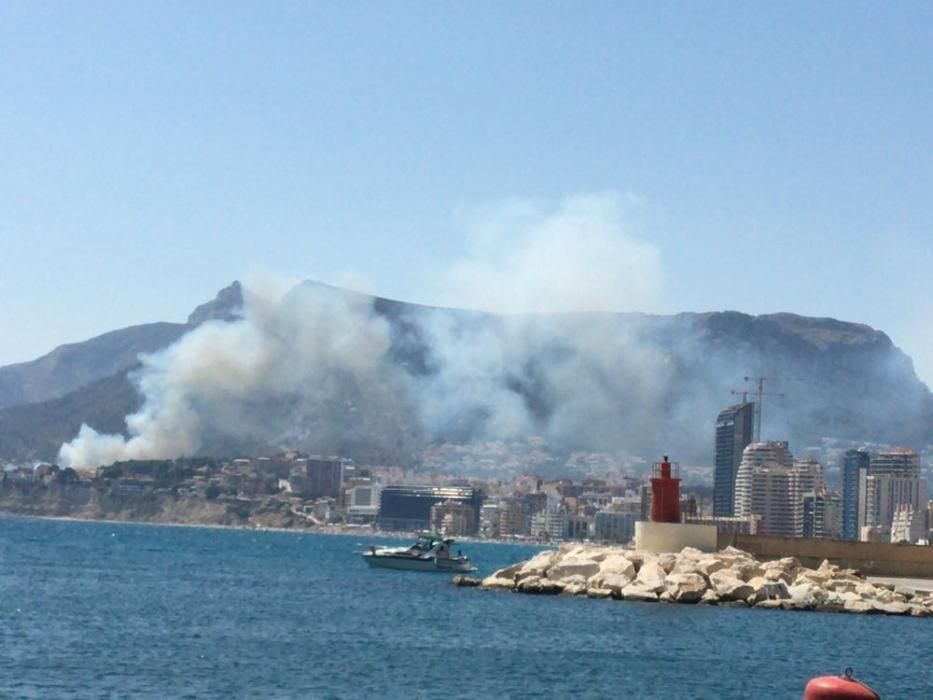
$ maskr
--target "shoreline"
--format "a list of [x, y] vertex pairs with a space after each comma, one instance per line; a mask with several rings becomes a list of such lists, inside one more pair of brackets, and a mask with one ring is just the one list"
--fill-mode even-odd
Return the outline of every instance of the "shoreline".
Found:
[[[139, 525], [161, 527], [194, 528], [228, 530], [255, 532], [277, 532], [299, 534], [323, 534], [346, 535], [355, 534], [355, 531], [338, 530], [318, 528], [286, 528], [244, 525], [230, 525], [215, 523], [168, 522], [145, 520], [125, 520], [101, 518], [86, 518], [71, 516], [62, 516], [23, 514], [6, 511], [0, 511], [0, 520], [9, 519], [55, 521], [81, 523], [94, 523], [124, 525]], [[370, 534], [379, 534], [372, 531]]]
[[[72, 516], [61, 516], [22, 514], [0, 510], [0, 521], [7, 519], [33, 520], [124, 525], [140, 525], [160, 527], [193, 528], [227, 530], [261, 533], [265, 532], [288, 533], [301, 535], [312, 534], [347, 536], [364, 536], [387, 539], [410, 540], [415, 536], [415, 532], [376, 530], [369, 526], [345, 526], [335, 525], [312, 528], [287, 528], [244, 525], [230, 525], [211, 523], [166, 522], [142, 520], [123, 520], [99, 518], [84, 518]], [[556, 549], [560, 543], [549, 543], [531, 542], [494, 538], [478, 538], [470, 536], [455, 537], [456, 542], [471, 543], [482, 543], [550, 548]]]

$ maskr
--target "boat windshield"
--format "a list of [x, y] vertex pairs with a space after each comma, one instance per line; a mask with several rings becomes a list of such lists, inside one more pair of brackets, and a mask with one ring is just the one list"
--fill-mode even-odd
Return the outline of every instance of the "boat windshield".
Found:
[[412, 549], [416, 549], [425, 551], [429, 551], [444, 540], [441, 536], [434, 533], [423, 533], [418, 536], [416, 543], [413, 545]]

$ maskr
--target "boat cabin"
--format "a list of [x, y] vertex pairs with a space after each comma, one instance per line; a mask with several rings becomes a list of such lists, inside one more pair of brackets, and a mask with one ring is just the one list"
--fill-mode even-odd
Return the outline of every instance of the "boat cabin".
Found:
[[451, 538], [446, 538], [436, 533], [424, 532], [419, 534], [415, 544], [409, 549], [414, 553], [432, 554], [444, 558], [448, 557], [452, 558], [455, 556], [452, 550], [455, 540]]

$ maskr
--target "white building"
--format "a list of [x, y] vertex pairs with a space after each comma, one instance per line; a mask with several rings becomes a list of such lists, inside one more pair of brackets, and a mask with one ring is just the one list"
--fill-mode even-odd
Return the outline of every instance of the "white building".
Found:
[[792, 480], [792, 456], [786, 442], [769, 441], [749, 444], [745, 449], [736, 477], [734, 513], [736, 517], [745, 518], [755, 515], [760, 516], [759, 534], [768, 535], [795, 536], [795, 513]]
[[567, 509], [563, 505], [555, 506], [550, 505], [532, 516], [531, 521], [531, 535], [534, 537], [546, 537], [549, 539], [563, 539], [567, 530], [567, 520], [568, 516]]
[[892, 543], [903, 542], [916, 543], [927, 540], [928, 534], [926, 514], [926, 510], [916, 509], [910, 505], [903, 505], [898, 507], [894, 514], [891, 527], [891, 536], [890, 540]]
[[381, 487], [378, 483], [355, 485], [346, 491], [347, 514], [347, 521], [351, 523], [373, 523], [378, 515], [381, 498]]
[[925, 510], [928, 501], [926, 480], [918, 476], [894, 476], [890, 474], [869, 474], [866, 480], [866, 510], [865, 521], [866, 525], [878, 531], [885, 540], [891, 531], [895, 514], [899, 507], [908, 506], [917, 511]]
[[[823, 465], [813, 458], [796, 459], [790, 475], [790, 498], [794, 521], [794, 536], [799, 537], [807, 536], [804, 532], [804, 495], [812, 493], [821, 494], [825, 488]], [[826, 535], [808, 535], [812, 536], [828, 536]]]

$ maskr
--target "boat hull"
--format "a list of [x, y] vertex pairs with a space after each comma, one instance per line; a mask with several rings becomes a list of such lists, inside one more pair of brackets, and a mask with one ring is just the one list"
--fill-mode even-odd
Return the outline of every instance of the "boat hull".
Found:
[[476, 570], [468, 560], [462, 559], [438, 560], [433, 557], [429, 558], [402, 557], [398, 556], [364, 553], [362, 556], [368, 565], [373, 568], [383, 568], [403, 570], [449, 573], [468, 573]]

